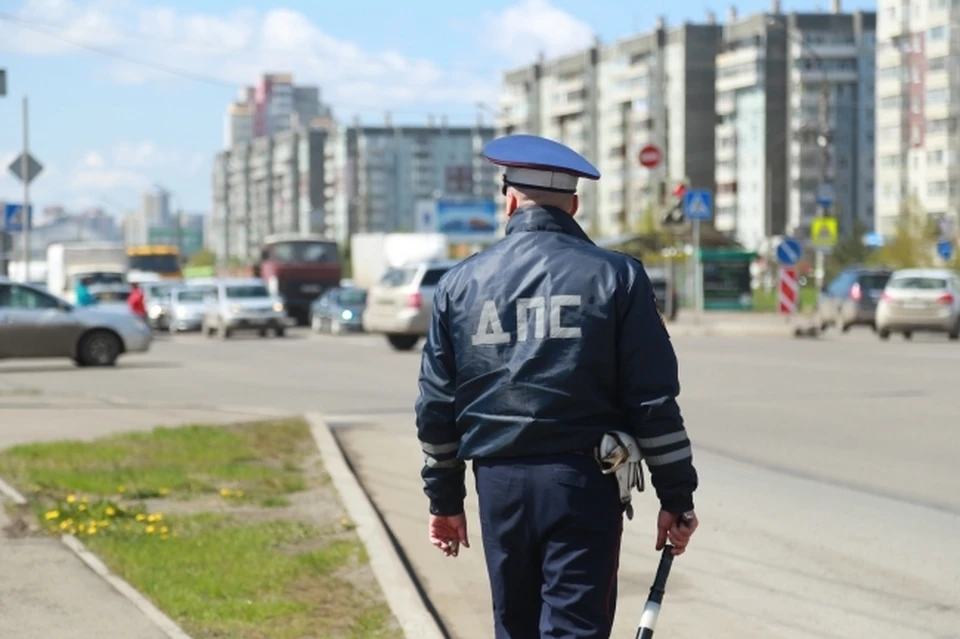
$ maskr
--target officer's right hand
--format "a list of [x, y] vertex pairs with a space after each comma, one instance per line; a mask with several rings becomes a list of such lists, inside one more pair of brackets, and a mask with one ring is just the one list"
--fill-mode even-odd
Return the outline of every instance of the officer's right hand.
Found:
[[[658, 551], [663, 549], [668, 538], [673, 547], [673, 556], [681, 555], [685, 550], [690, 538], [698, 526], [698, 520], [694, 511], [682, 514], [674, 514], [662, 509], [658, 516], [657, 526], [658, 532], [656, 547]], [[681, 518], [686, 515], [686, 520]]]
[[432, 544], [443, 551], [446, 556], [458, 556], [460, 543], [466, 548], [470, 548], [467, 533], [467, 525], [465, 514], [461, 514], [450, 516], [431, 515], [429, 523], [429, 536]]

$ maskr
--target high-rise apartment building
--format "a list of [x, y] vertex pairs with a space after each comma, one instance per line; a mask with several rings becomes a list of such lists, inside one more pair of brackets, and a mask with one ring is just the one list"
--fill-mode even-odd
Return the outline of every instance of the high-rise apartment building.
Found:
[[899, 216], [908, 212], [926, 216], [935, 221], [947, 220], [956, 225], [960, 200], [960, 77], [957, 73], [957, 61], [960, 57], [960, 3], [947, 0], [880, 0], [878, 4], [876, 110], [877, 163], [876, 196], [877, 204], [876, 231], [887, 236], [894, 234]]
[[263, 74], [255, 87], [241, 88], [237, 101], [228, 105], [224, 121], [224, 146], [229, 149], [236, 144], [247, 142], [255, 138], [267, 136], [293, 129], [322, 127], [331, 118], [331, 111], [321, 100], [319, 87], [295, 86], [292, 74], [287, 73]]
[[262, 240], [269, 234], [278, 233], [325, 234], [332, 237], [325, 213], [327, 195], [325, 188], [329, 132], [324, 129], [297, 129], [259, 137], [233, 146], [215, 157], [212, 173], [213, 207], [208, 227], [207, 245], [220, 257], [233, 257], [242, 260], [256, 259]]
[[[673, 185], [689, 180], [694, 185], [714, 188], [714, 61], [722, 29], [715, 24], [691, 25], [669, 28], [661, 21], [654, 30], [603, 46], [598, 43], [584, 51], [507, 72], [503, 78], [497, 127], [500, 133], [533, 133], [559, 140], [589, 158], [602, 173], [600, 182], [581, 181], [579, 222], [597, 234], [610, 235], [633, 230], [645, 214], [657, 214]], [[639, 150], [649, 143], [660, 147], [664, 160], [654, 170], [639, 166]]]
[[481, 159], [482, 147], [494, 137], [494, 127], [479, 126], [449, 126], [444, 116], [438, 124], [431, 116], [426, 126], [394, 126], [388, 118], [383, 126], [363, 126], [358, 122], [335, 130], [327, 188], [334, 198], [328, 208], [328, 215], [337, 222], [338, 240], [343, 241], [355, 232], [415, 231], [418, 227], [415, 215], [418, 202], [440, 197], [456, 197], [494, 199], [497, 187], [495, 167]]
[[723, 42], [717, 58], [716, 100], [716, 229], [732, 235], [748, 248], [759, 248], [769, 236], [787, 234], [806, 238], [817, 211], [818, 190], [822, 182], [833, 186], [834, 195], [833, 214], [839, 218], [841, 232], [850, 233], [857, 218], [869, 229], [873, 219], [873, 135], [874, 37], [875, 13], [841, 14], [838, 0], [833, 1], [833, 13], [781, 14], [776, 0], [771, 11], [739, 19], [732, 8], [724, 29]]

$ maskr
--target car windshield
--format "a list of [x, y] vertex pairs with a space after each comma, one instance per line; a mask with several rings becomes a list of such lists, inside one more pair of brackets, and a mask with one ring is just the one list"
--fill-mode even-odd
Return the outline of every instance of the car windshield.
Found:
[[282, 263], [326, 263], [338, 261], [337, 243], [331, 241], [327, 242], [317, 241], [291, 241], [275, 243], [272, 247], [272, 259]]
[[154, 297], [161, 297], [168, 296], [176, 285], [170, 284], [141, 284], [141, 287], [147, 296]]
[[262, 285], [235, 285], [225, 287], [226, 297], [230, 299], [237, 299], [260, 298], [269, 297], [270, 295], [266, 287]]
[[353, 289], [351, 290], [345, 290], [340, 292], [338, 296], [338, 303], [345, 305], [357, 305], [364, 304], [366, 300], [366, 291], [357, 289]]
[[82, 273], [75, 276], [75, 283], [87, 279], [87, 286], [121, 285], [126, 283], [124, 275], [121, 273], [99, 272], [93, 273]]
[[129, 265], [132, 270], [159, 273], [176, 273], [180, 270], [179, 259], [177, 255], [169, 254], [160, 254], [158, 255], [133, 255], [129, 257]]
[[941, 290], [947, 288], [947, 281], [945, 278], [924, 276], [904, 276], [894, 278], [889, 282], [888, 286], [893, 289], [904, 290]]
[[871, 274], [862, 274], [859, 279], [860, 286], [868, 290], [878, 291], [883, 289], [890, 278], [890, 274], [869, 273]]
[[202, 302], [206, 296], [212, 293], [213, 289], [202, 289], [198, 288], [196, 289], [192, 289], [180, 291], [177, 294], [178, 301], [183, 302]]
[[383, 276], [380, 283], [386, 287], [400, 287], [410, 284], [413, 280], [417, 272], [417, 268], [391, 268]]

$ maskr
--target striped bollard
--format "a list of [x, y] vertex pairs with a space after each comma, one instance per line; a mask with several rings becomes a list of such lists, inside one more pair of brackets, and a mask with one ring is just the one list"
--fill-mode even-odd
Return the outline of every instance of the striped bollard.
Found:
[[781, 267], [779, 271], [778, 302], [779, 314], [790, 315], [797, 313], [799, 298], [798, 274], [796, 267]]

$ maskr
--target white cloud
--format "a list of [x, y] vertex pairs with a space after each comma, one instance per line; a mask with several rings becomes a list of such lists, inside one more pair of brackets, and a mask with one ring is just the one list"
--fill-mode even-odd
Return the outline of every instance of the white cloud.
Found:
[[589, 24], [554, 6], [547, 0], [521, 0], [516, 4], [512, 5], [495, 14], [486, 15], [486, 38], [493, 44], [494, 48], [516, 64], [530, 63], [541, 51], [548, 58], [570, 53], [592, 45], [595, 32]]
[[[472, 69], [454, 68], [422, 58], [412, 58], [394, 50], [372, 51], [326, 33], [302, 13], [288, 9], [274, 9], [264, 12], [245, 8], [221, 15], [187, 12], [167, 7], [148, 7], [140, 0], [27, 0], [17, 15], [36, 29], [90, 47], [107, 49], [144, 61], [239, 86], [248, 84], [263, 71], [291, 70], [298, 83], [320, 84], [324, 97], [339, 114], [359, 110], [403, 109], [406, 105], [427, 111], [434, 104], [461, 104], [470, 112], [477, 100], [490, 100], [497, 92], [494, 63], [479, 61]], [[0, 21], [0, 48], [35, 55], [62, 55], [82, 52], [75, 45]], [[103, 58], [113, 80], [125, 84], [168, 83], [179, 79], [163, 71], [117, 59]], [[548, 8], [546, 16], [555, 22], [562, 14], [540, 0], [526, 0], [517, 11]]]

